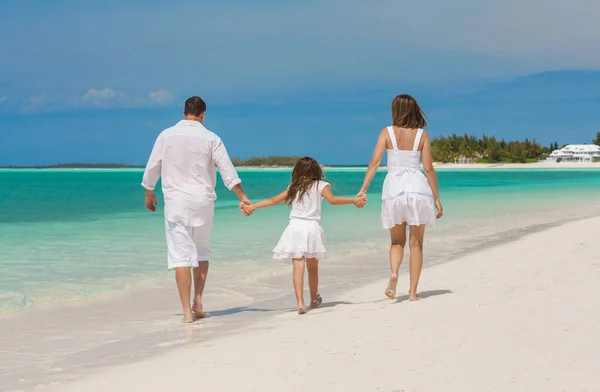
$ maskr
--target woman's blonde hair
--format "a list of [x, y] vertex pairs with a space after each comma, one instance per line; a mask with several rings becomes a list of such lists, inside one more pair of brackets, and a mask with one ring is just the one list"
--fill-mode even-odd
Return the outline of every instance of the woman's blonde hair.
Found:
[[411, 129], [418, 128], [422, 128], [426, 127], [427, 123], [425, 114], [416, 101], [412, 96], [405, 94], [396, 96], [391, 106], [393, 125], [398, 127]]

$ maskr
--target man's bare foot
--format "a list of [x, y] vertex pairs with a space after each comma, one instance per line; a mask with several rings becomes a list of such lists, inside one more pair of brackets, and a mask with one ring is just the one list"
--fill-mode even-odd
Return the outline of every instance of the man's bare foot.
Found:
[[201, 319], [205, 317], [207, 315], [205, 314], [207, 313], [203, 312], [203, 308], [202, 305], [198, 305], [194, 304], [192, 308], [193, 316], [198, 319]]
[[183, 323], [193, 323], [195, 320], [193, 313], [191, 309], [184, 311], [184, 316]]
[[322, 304], [322, 299], [320, 295], [318, 293], [316, 297], [314, 300], [311, 300], [310, 308], [312, 309], [316, 308]]
[[395, 299], [396, 295], [396, 287], [398, 282], [398, 278], [397, 274], [391, 274], [390, 277], [387, 288], [386, 287], [385, 295], [390, 299]]

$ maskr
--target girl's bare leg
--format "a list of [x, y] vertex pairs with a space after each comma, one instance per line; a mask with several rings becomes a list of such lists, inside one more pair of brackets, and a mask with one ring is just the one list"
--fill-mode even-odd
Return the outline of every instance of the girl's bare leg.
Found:
[[308, 276], [310, 295], [311, 299], [310, 308], [316, 308], [321, 304], [322, 300], [318, 292], [319, 277], [318, 274], [318, 259], [314, 258], [306, 258], [306, 264], [308, 272]]
[[396, 295], [396, 288], [398, 280], [398, 272], [403, 258], [404, 248], [406, 244], [406, 225], [404, 222], [403, 224], [397, 225], [390, 230], [391, 245], [390, 248], [390, 279], [385, 294], [389, 299], [394, 299]]
[[305, 309], [303, 295], [304, 287], [303, 283], [304, 281], [305, 261], [304, 257], [300, 259], [292, 259], [293, 265], [293, 283], [296, 296], [297, 299], [298, 313], [301, 314], [305, 313]]
[[410, 262], [409, 266], [410, 274], [410, 278], [409, 301], [415, 301], [420, 299], [417, 294], [417, 287], [418, 285], [423, 263], [423, 242], [425, 230], [425, 225], [421, 225], [419, 226], [410, 226], [410, 237], [409, 241], [410, 251]]

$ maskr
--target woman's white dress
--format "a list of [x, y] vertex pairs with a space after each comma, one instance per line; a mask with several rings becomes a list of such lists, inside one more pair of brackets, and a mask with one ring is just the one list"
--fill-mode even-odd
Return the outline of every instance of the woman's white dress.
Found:
[[325, 181], [319, 181], [314, 184], [301, 200], [296, 199], [292, 204], [289, 223], [276, 246], [273, 250], [274, 258], [283, 260], [295, 258], [309, 258], [326, 259], [325, 238], [324, 232], [320, 225], [321, 214], [322, 194], [323, 189], [330, 184]]
[[434, 227], [436, 219], [436, 213], [432, 191], [427, 180], [420, 167], [421, 153], [418, 149], [423, 130], [418, 129], [414, 142], [412, 150], [398, 150], [396, 138], [392, 127], [387, 127], [393, 148], [392, 150], [387, 150], [387, 168], [388, 172], [383, 185], [382, 194], [382, 209], [381, 216], [383, 229], [390, 229], [397, 225], [404, 223], [411, 226], [425, 225]]

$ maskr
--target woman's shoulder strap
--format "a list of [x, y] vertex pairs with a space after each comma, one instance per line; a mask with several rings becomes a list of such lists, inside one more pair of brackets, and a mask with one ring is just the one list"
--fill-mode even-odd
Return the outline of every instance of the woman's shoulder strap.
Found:
[[424, 133], [423, 129], [419, 128], [417, 131], [414, 142], [413, 147], [413, 151], [418, 151], [419, 145], [420, 145], [420, 141], [422, 137], [423, 131]]
[[387, 128], [390, 139], [394, 150], [398, 150], [398, 148], [395, 134], [392, 126], [388, 126]]

